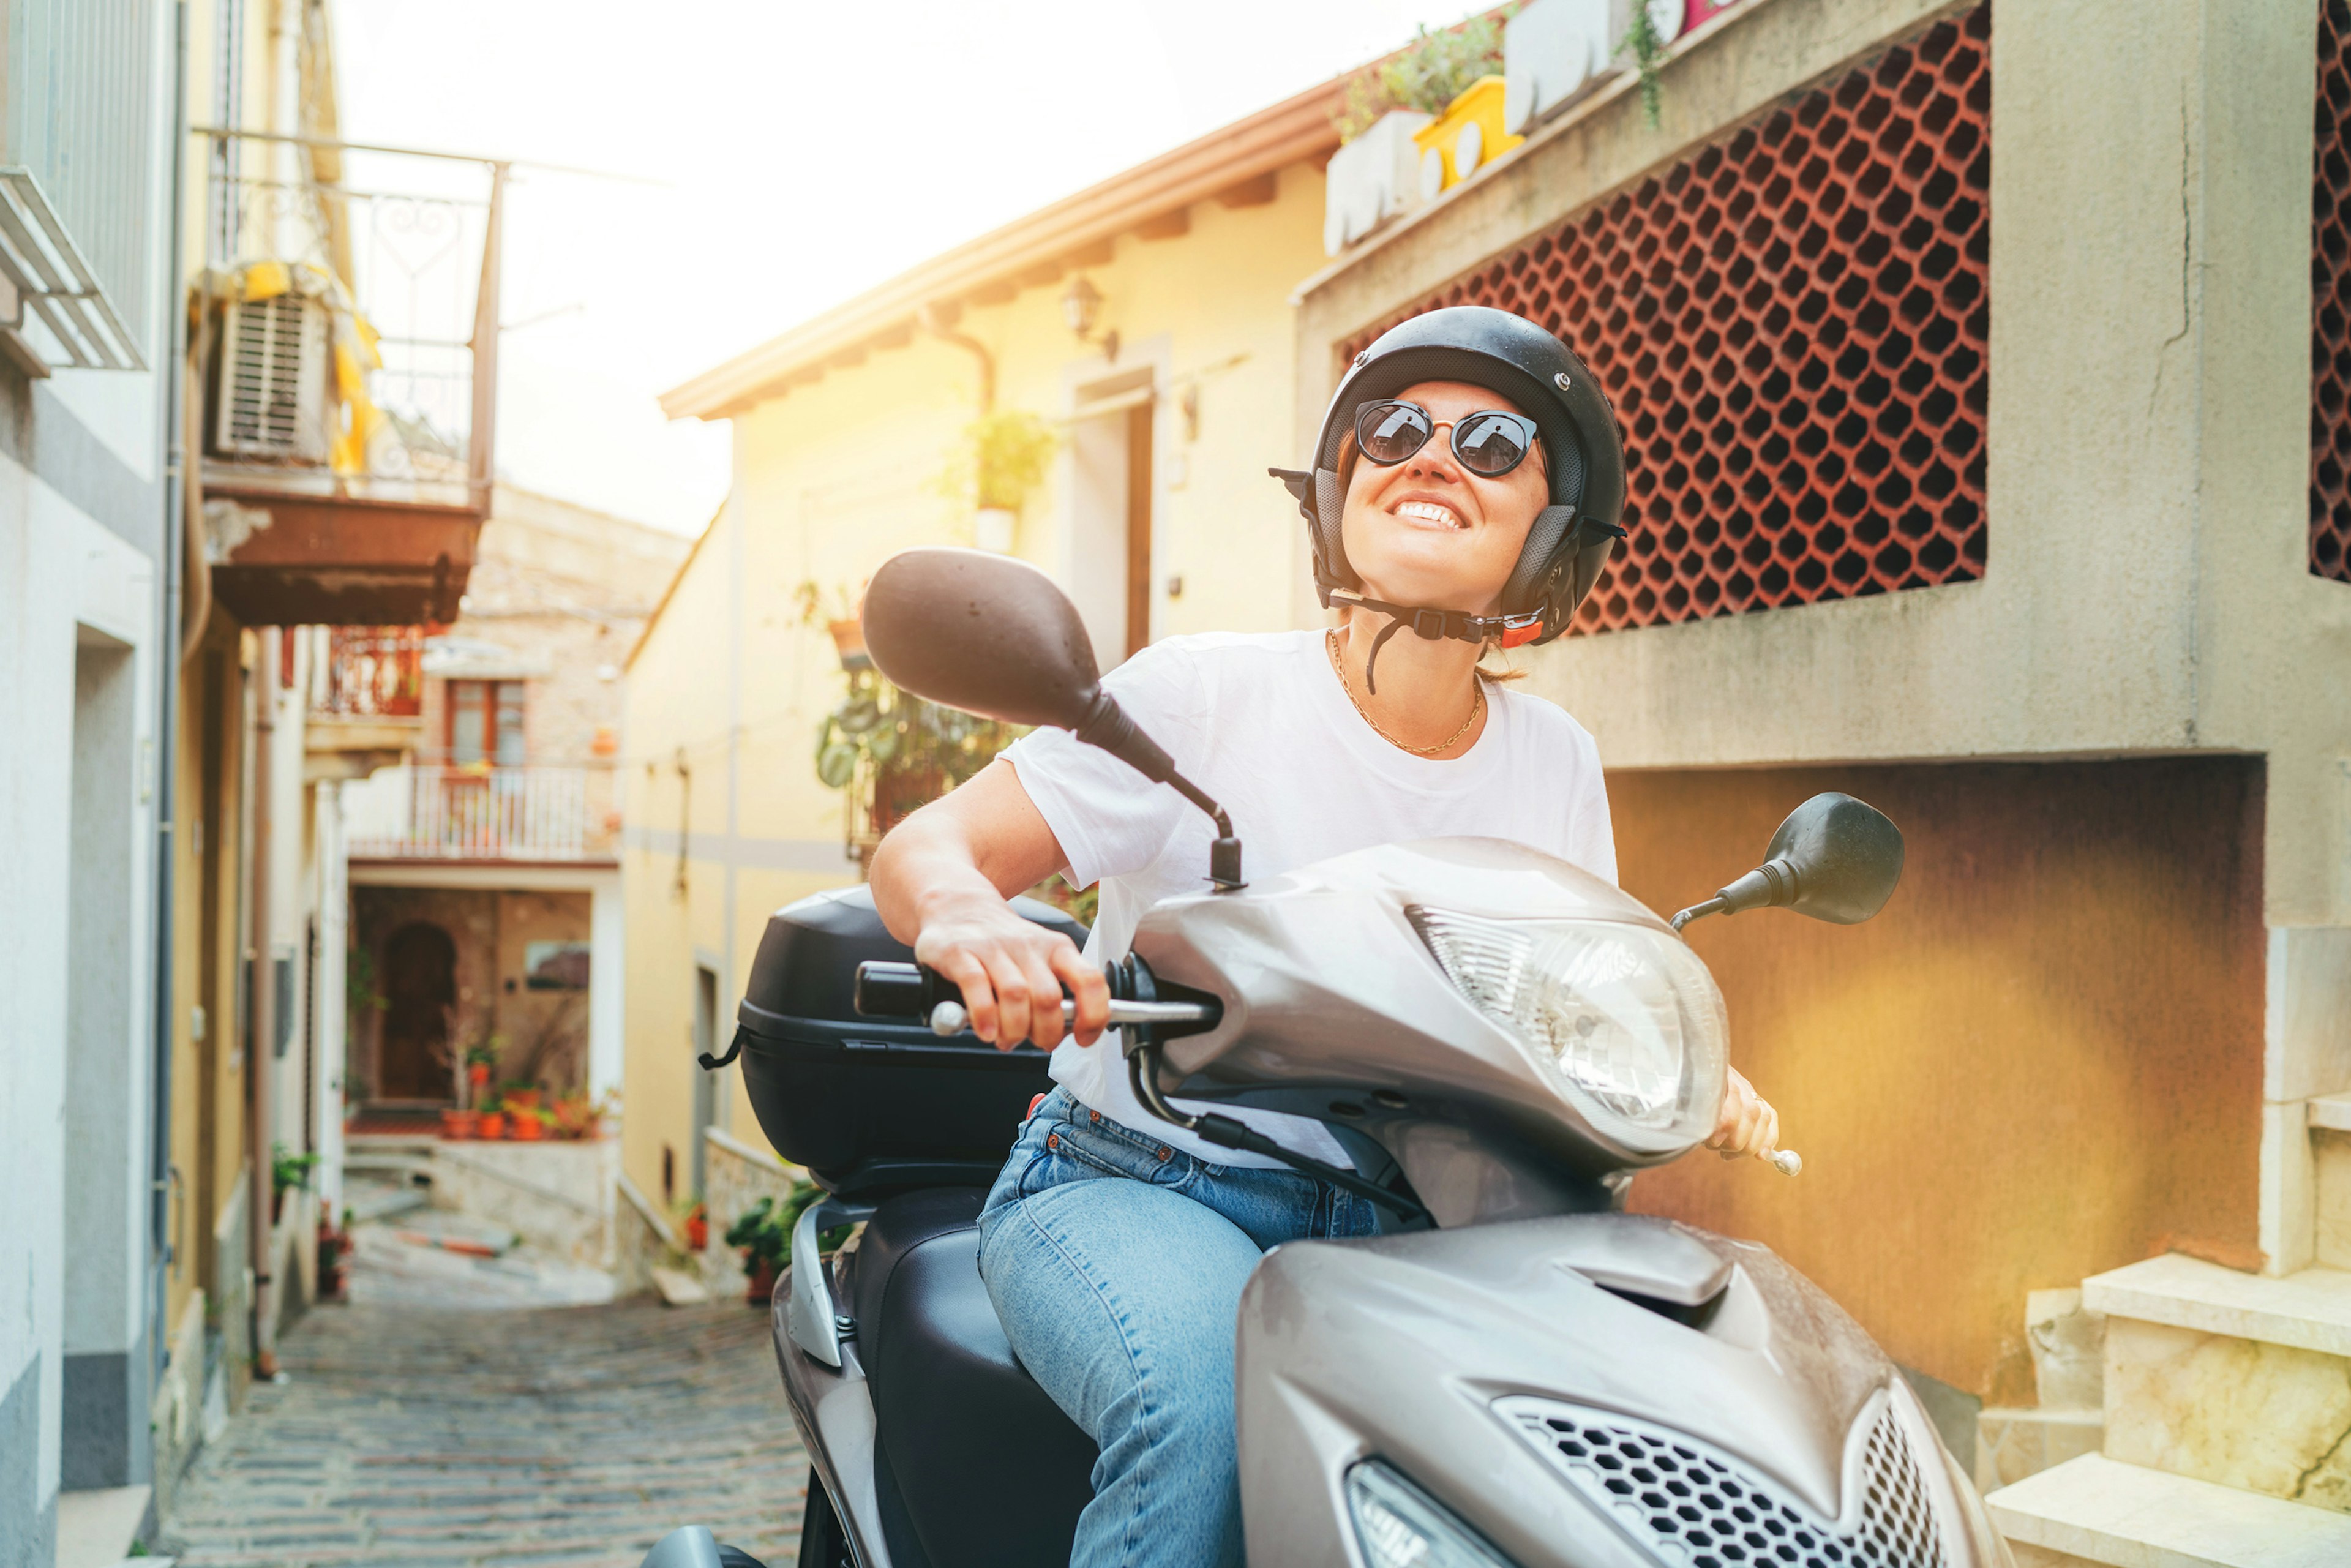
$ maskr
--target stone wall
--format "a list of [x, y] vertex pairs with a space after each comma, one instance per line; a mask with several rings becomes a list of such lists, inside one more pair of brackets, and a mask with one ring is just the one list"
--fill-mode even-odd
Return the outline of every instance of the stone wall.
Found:
[[726, 1230], [763, 1197], [782, 1203], [804, 1174], [768, 1152], [757, 1149], [715, 1127], [705, 1130], [705, 1210], [709, 1223], [709, 1244], [696, 1260], [699, 1273], [715, 1296], [741, 1294], [747, 1286], [741, 1256], [724, 1242]]
[[458, 1210], [511, 1228], [528, 1245], [577, 1265], [612, 1270], [621, 1252], [614, 1183], [620, 1170], [616, 1138], [571, 1141], [471, 1143], [442, 1141], [433, 1146], [433, 1202], [436, 1207]]
[[[492, 1081], [526, 1080], [559, 1094], [582, 1089], [587, 1080], [588, 990], [532, 990], [526, 972], [527, 948], [534, 941], [590, 942], [591, 929], [590, 897], [584, 893], [365, 886], [353, 889], [353, 945], [372, 955], [380, 986], [386, 943], [412, 922], [436, 925], [449, 935], [456, 949], [455, 1001], [449, 1028], [454, 1055], [496, 1037], [502, 1046]], [[374, 1093], [381, 1081], [383, 1013], [370, 1009], [357, 1016], [350, 1047], [350, 1082], [360, 1095]]]

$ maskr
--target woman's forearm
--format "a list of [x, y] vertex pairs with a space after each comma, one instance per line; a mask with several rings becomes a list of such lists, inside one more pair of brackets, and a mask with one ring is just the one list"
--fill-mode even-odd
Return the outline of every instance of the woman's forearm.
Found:
[[942, 906], [974, 899], [1001, 903], [1005, 895], [980, 868], [977, 856], [963, 824], [955, 814], [928, 807], [914, 814], [886, 837], [871, 862], [869, 875], [876, 907], [893, 937], [912, 946]]
[[1061, 1001], [1064, 986], [1076, 999], [1075, 1037], [1083, 1044], [1096, 1038], [1107, 1021], [1108, 990], [1099, 969], [1087, 965], [1069, 936], [1026, 920], [1007, 905], [1008, 897], [1050, 876], [1067, 863], [1058, 841], [1007, 762], [998, 760], [948, 796], [916, 811], [883, 840], [870, 867], [870, 883], [878, 910], [891, 934], [960, 988], [975, 1032], [1006, 1050], [1026, 1038], [1049, 1050], [1063, 1038]]
[[915, 811], [885, 838], [870, 863], [869, 879], [878, 910], [893, 936], [912, 946], [937, 912], [987, 899], [998, 904], [1060, 872], [1067, 862], [1057, 839], [1021, 784], [1013, 765], [1000, 758], [946, 797]]

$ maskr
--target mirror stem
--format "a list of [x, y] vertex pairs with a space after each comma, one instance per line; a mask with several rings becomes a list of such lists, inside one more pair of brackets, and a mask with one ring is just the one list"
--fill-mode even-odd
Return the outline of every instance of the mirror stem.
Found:
[[1172, 758], [1129, 717], [1107, 691], [1098, 690], [1091, 706], [1072, 732], [1077, 739], [1114, 754], [1153, 781], [1167, 783], [1213, 819], [1219, 835], [1211, 847], [1210, 880], [1219, 893], [1243, 888], [1240, 843], [1223, 808], [1175, 769]]
[[1726, 900], [1719, 896], [1685, 909], [1673, 916], [1670, 923], [1673, 930], [1678, 933], [1691, 921], [1710, 915], [1727, 912]]
[[1246, 885], [1242, 876], [1240, 842], [1234, 833], [1229, 818], [1222, 807], [1179, 773], [1171, 772], [1167, 780], [1178, 792], [1211, 817], [1218, 835], [1211, 846], [1210, 880], [1218, 892], [1237, 891]]

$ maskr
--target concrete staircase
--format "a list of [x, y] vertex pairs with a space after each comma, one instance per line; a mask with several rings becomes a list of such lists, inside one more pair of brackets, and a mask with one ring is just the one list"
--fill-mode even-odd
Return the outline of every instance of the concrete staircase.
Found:
[[[1984, 1412], [1986, 1481], [2010, 1480], [1986, 1498], [2022, 1568], [2065, 1568], [2088, 1563], [2134, 1568], [2351, 1568], [2351, 1094], [2307, 1101], [2313, 1192], [2313, 1262], [2283, 1276], [2251, 1275], [2172, 1253], [2085, 1280], [2071, 1319], [2037, 1292], [2028, 1318], [2043, 1381], [2041, 1410]], [[2096, 1398], [2085, 1399], [2079, 1358], [2043, 1357], [2044, 1343], [2087, 1343], [2103, 1330]]]

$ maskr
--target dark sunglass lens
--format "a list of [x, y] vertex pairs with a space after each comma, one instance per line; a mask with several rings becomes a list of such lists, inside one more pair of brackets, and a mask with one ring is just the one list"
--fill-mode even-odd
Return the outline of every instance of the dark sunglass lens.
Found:
[[1473, 415], [1459, 425], [1455, 441], [1457, 451], [1465, 465], [1484, 476], [1499, 476], [1514, 468], [1527, 455], [1530, 434], [1520, 421], [1504, 413], [1490, 413]]
[[1365, 455], [1376, 463], [1392, 464], [1407, 459], [1426, 442], [1433, 428], [1421, 410], [1410, 404], [1391, 402], [1373, 405], [1363, 412], [1357, 422], [1358, 442]]

